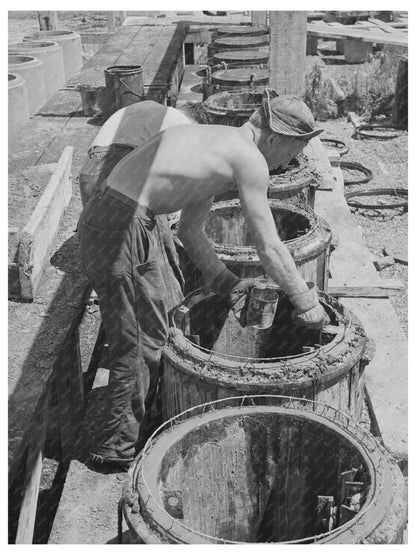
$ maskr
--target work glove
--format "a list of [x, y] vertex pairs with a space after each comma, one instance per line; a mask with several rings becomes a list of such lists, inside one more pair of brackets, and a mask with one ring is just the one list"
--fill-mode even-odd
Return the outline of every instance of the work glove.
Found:
[[242, 327], [246, 327], [246, 317], [250, 290], [258, 283], [254, 278], [240, 279], [232, 272], [226, 268], [211, 284], [211, 289], [213, 290], [219, 295], [225, 298], [228, 305], [233, 311], [234, 314]]
[[315, 284], [308, 282], [308, 291], [292, 295], [288, 297], [290, 301], [295, 307], [291, 314], [292, 320], [295, 325], [309, 328], [319, 330], [324, 326], [330, 323], [330, 320], [323, 307], [319, 302], [318, 294]]

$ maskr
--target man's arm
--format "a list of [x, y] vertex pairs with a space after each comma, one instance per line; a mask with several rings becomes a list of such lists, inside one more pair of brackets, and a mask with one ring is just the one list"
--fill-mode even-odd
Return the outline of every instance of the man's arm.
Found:
[[209, 281], [213, 281], [220, 274], [225, 270], [226, 266], [222, 263], [208, 239], [203, 228], [203, 224], [210, 210], [212, 203], [212, 197], [193, 205], [182, 208], [178, 231], [178, 237], [182, 243], [188, 255], [195, 264]]
[[250, 153], [235, 166], [235, 180], [238, 186], [240, 200], [244, 214], [253, 237], [259, 258], [265, 271], [281, 288], [289, 296], [308, 291], [308, 287], [299, 272], [290, 253], [278, 235], [275, 222], [267, 198], [267, 192], [269, 184], [269, 174], [266, 162], [260, 153]]

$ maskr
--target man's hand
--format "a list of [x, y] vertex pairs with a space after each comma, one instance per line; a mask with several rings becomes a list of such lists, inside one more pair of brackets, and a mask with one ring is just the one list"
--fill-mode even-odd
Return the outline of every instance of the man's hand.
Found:
[[329, 324], [330, 320], [328, 316], [324, 310], [321, 304], [319, 304], [307, 311], [302, 313], [298, 313], [295, 309], [292, 313], [292, 320], [294, 324], [300, 326], [320, 330], [324, 325]]
[[258, 282], [254, 279], [240, 279], [232, 272], [226, 268], [215, 278], [211, 285], [211, 289], [221, 296], [227, 299], [228, 306], [232, 309], [241, 326], [246, 327], [246, 317], [248, 301], [248, 295], [250, 291]]
[[308, 291], [290, 296], [288, 297], [296, 309], [292, 312], [292, 320], [295, 325], [306, 327], [319, 330], [325, 325], [330, 323], [330, 320], [324, 309], [320, 303], [316, 287], [314, 283], [307, 283], [308, 287]]
[[246, 327], [246, 320], [249, 296], [251, 290], [254, 286], [258, 285], [258, 281], [252, 278], [248, 278], [240, 280], [236, 286], [229, 292], [228, 297], [228, 303], [237, 319], [242, 327]]

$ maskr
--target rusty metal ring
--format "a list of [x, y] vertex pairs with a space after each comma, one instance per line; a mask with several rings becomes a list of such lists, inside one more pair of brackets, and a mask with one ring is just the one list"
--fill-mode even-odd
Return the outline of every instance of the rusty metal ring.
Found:
[[352, 185], [366, 183], [372, 179], [373, 175], [372, 171], [364, 166], [360, 164], [355, 162], [351, 162], [341, 161], [340, 164], [340, 169], [348, 169], [360, 172], [365, 176], [355, 179], [351, 180], [344, 180], [344, 185]]

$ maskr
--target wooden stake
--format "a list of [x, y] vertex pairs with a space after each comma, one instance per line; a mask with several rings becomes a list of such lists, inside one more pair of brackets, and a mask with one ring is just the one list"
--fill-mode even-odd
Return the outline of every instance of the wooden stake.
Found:
[[251, 14], [251, 18], [252, 24], [253, 26], [257, 26], [266, 25], [267, 23], [267, 11], [252, 11]]
[[406, 57], [402, 59], [400, 59], [396, 81], [396, 86], [393, 106], [392, 119], [392, 123], [407, 125], [408, 121], [408, 61]]
[[279, 94], [295, 94], [303, 98], [305, 93], [306, 46], [307, 26], [307, 12], [299, 11], [272, 11], [270, 14], [270, 56], [269, 65], [270, 69], [269, 82], [270, 87], [276, 89]]
[[39, 27], [41, 31], [46, 30], [56, 30], [58, 27], [58, 11], [38, 11]]

